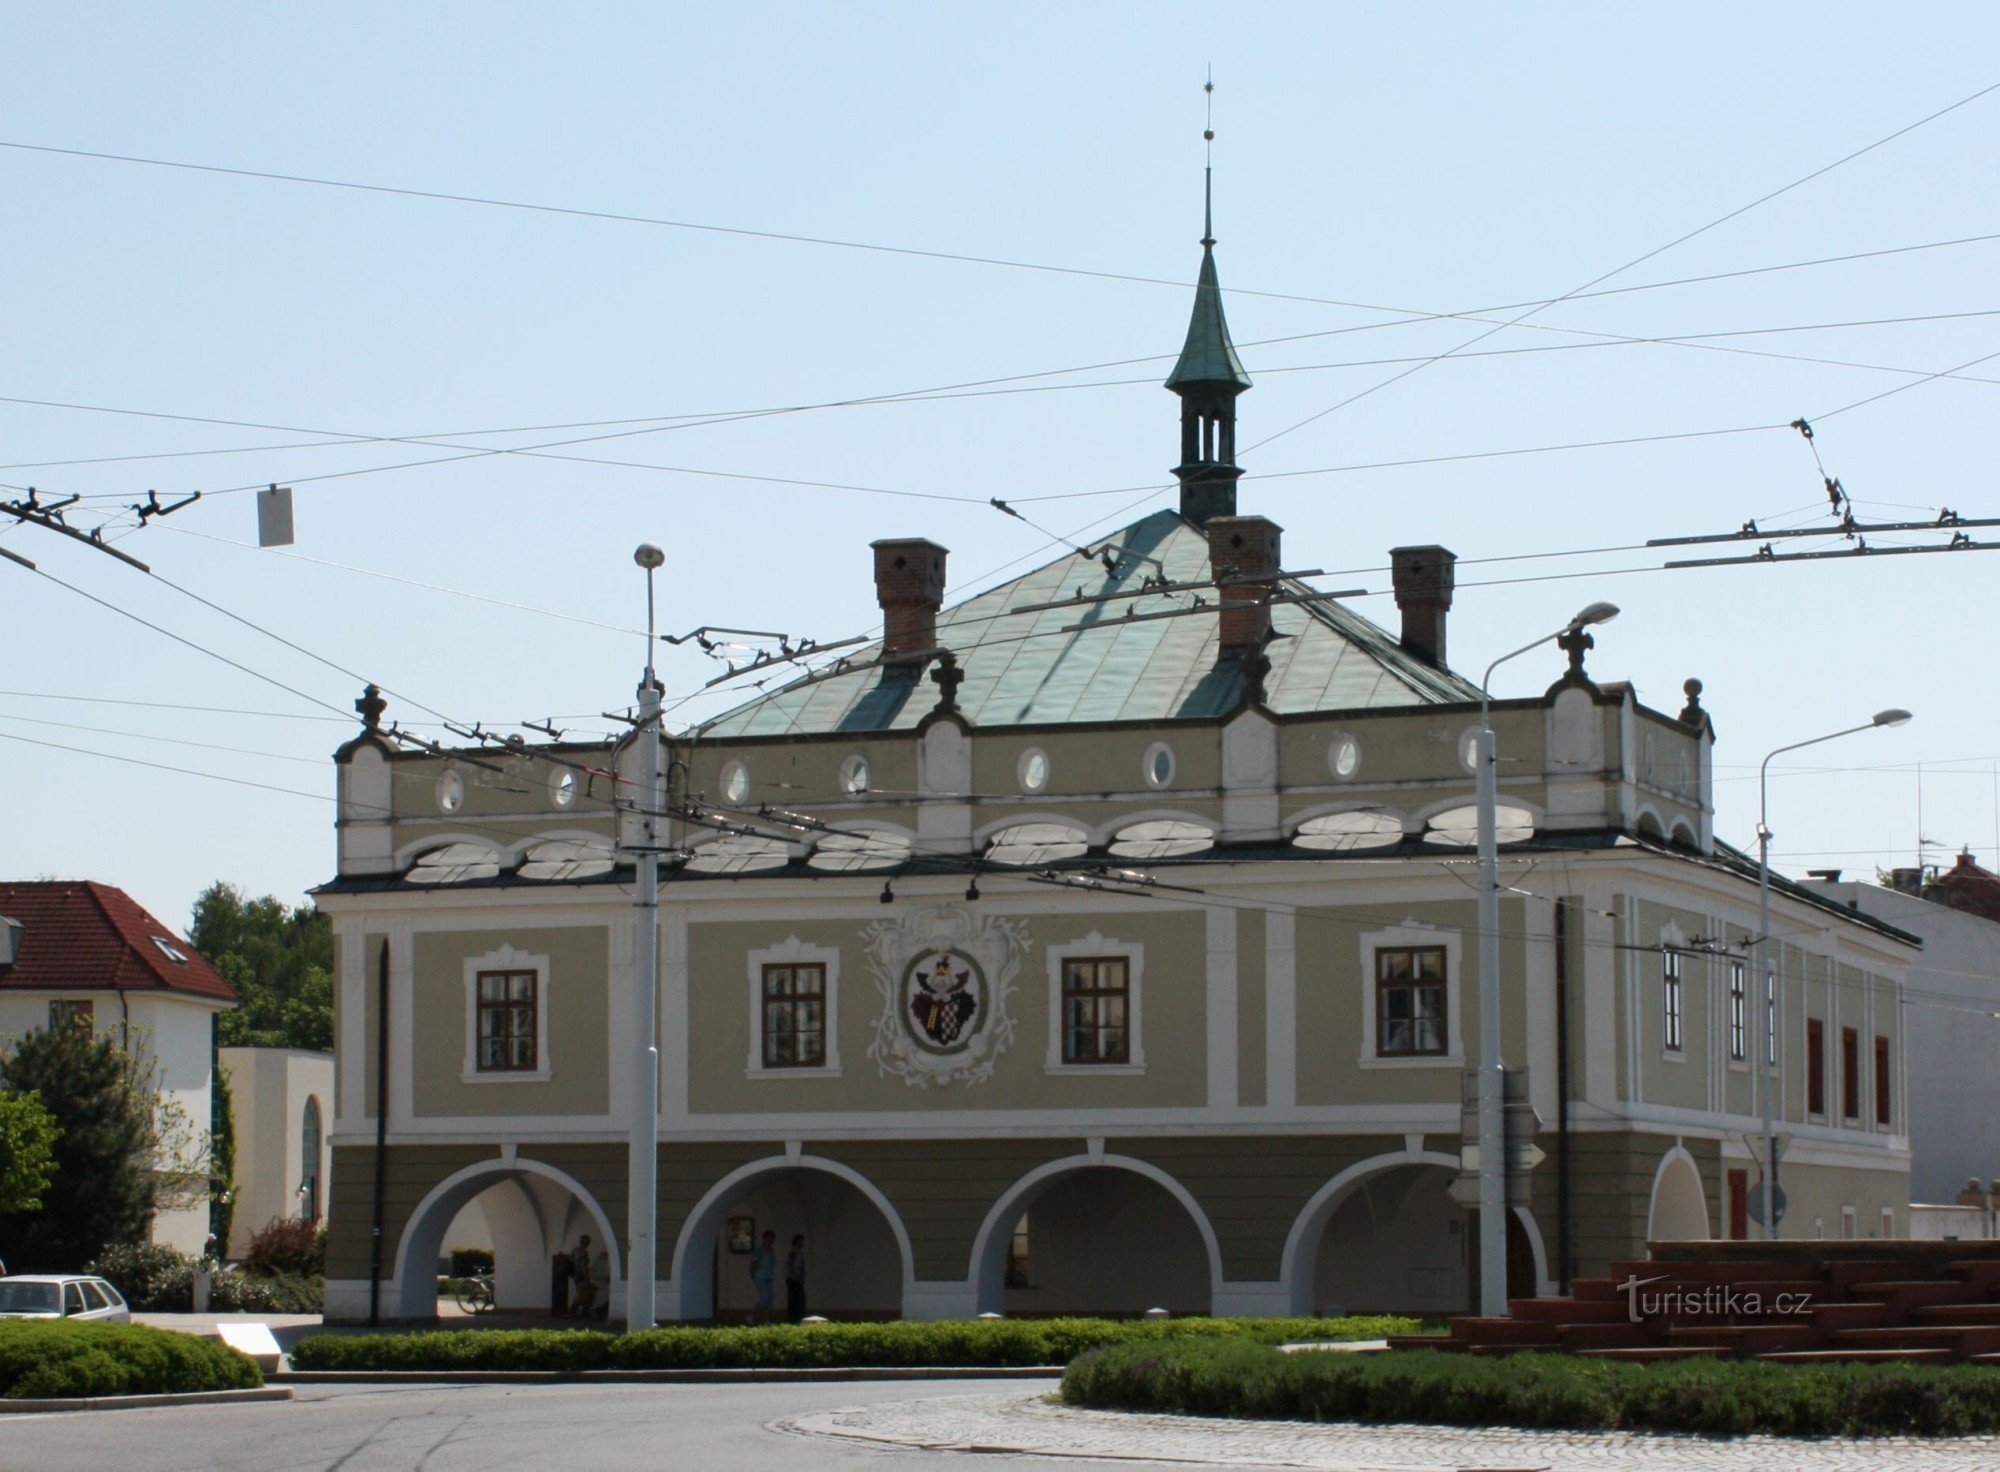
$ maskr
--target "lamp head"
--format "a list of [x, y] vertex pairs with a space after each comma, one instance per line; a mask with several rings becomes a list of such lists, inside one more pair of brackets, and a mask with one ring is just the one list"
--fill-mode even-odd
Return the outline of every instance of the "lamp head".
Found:
[[1872, 725], [1878, 727], [1896, 727], [1904, 725], [1913, 719], [1912, 711], [1896, 708], [1879, 711], [1872, 717]]
[[635, 563], [642, 568], [651, 571], [662, 567], [666, 558], [663, 551], [657, 544], [643, 543], [633, 553]]
[[1617, 617], [1620, 611], [1617, 605], [1602, 601], [1591, 603], [1574, 616], [1570, 625], [1572, 630], [1608, 622]]

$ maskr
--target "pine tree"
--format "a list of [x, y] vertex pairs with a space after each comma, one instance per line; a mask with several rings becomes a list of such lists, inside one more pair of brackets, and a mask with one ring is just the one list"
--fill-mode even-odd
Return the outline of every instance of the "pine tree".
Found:
[[54, 1173], [35, 1212], [0, 1216], [0, 1256], [12, 1271], [74, 1271], [110, 1245], [143, 1242], [156, 1207], [156, 1183], [150, 1167], [159, 1141], [154, 1098], [142, 1086], [142, 1069], [107, 1036], [98, 1037], [82, 1026], [62, 1026], [30, 1032], [13, 1052], [0, 1060], [0, 1090], [21, 1094], [36, 1092], [60, 1132], [53, 1149]]

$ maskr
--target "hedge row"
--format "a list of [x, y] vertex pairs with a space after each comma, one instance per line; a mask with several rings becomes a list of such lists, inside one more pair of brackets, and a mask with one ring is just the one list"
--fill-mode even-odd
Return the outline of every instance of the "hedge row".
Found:
[[1646, 1365], [1528, 1353], [1490, 1358], [1412, 1350], [1380, 1354], [1282, 1353], [1257, 1343], [1188, 1341], [1168, 1344], [1126, 1343], [1087, 1353], [1068, 1367], [1061, 1395], [1068, 1404], [1105, 1409], [1312, 1421], [1389, 1422], [1583, 1430], [1632, 1430], [1728, 1435], [1757, 1433], [1796, 1437], [1945, 1436], [2000, 1432], [2000, 1370], [1977, 1365], [1784, 1365], [1747, 1361], [1693, 1360]]
[[173, 1393], [256, 1388], [264, 1382], [256, 1362], [218, 1342], [144, 1326], [81, 1322], [0, 1320], [0, 1397], [30, 1399]]
[[678, 1327], [614, 1334], [582, 1329], [459, 1331], [363, 1336], [323, 1335], [307, 1338], [292, 1350], [292, 1365], [300, 1370], [520, 1370], [570, 1372], [617, 1369], [968, 1366], [1056, 1366], [1100, 1346], [1136, 1341], [1153, 1344], [1193, 1338], [1279, 1343], [1305, 1339], [1358, 1339], [1418, 1331], [1417, 1320], [1380, 1316], [1331, 1319], [1177, 1319], [1133, 1322], [1092, 1319], [1004, 1320], [866, 1323], [736, 1328]]
[[[134, 1310], [144, 1312], [191, 1312], [196, 1259], [165, 1245], [135, 1244], [107, 1248], [87, 1269], [113, 1282]], [[212, 1312], [315, 1313], [323, 1311], [323, 1279], [315, 1277], [218, 1270], [212, 1274], [209, 1308]]]

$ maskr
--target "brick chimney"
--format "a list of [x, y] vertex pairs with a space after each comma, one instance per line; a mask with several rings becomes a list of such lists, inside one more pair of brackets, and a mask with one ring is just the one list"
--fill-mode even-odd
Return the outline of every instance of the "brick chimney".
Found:
[[1391, 550], [1394, 597], [1401, 614], [1400, 644], [1405, 651], [1438, 669], [1446, 667], [1446, 625], [1455, 583], [1455, 554], [1440, 545], [1399, 547]]
[[943, 602], [947, 549], [924, 538], [882, 540], [872, 543], [877, 600], [884, 615], [883, 655], [886, 663], [905, 662], [937, 648], [937, 615]]
[[1258, 651], [1270, 636], [1272, 627], [1269, 599], [1274, 593], [1280, 565], [1282, 528], [1264, 516], [1210, 516], [1204, 528], [1209, 544], [1212, 574], [1220, 586], [1220, 658], [1231, 659]]

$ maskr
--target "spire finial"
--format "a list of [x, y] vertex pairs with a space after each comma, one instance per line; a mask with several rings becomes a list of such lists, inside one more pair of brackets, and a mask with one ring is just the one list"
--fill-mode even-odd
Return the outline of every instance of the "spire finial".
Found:
[[1205, 152], [1204, 187], [1204, 234], [1201, 244], [1210, 249], [1215, 243], [1212, 224], [1212, 146], [1214, 138], [1213, 121], [1213, 94], [1212, 65], [1204, 84], [1206, 119], [1204, 132]]

